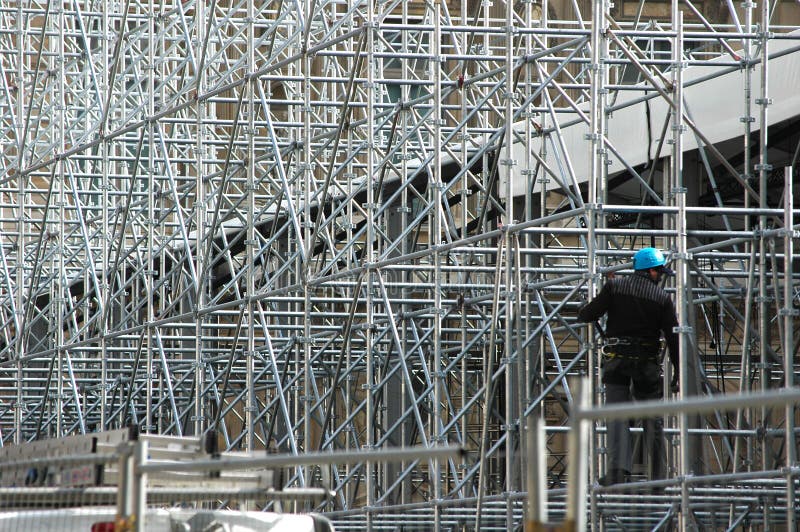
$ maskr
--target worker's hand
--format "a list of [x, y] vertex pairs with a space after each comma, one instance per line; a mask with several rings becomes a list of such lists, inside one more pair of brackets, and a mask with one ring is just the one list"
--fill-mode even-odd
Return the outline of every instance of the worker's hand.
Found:
[[679, 376], [676, 371], [672, 378], [671, 382], [670, 387], [671, 392], [677, 394], [679, 391]]

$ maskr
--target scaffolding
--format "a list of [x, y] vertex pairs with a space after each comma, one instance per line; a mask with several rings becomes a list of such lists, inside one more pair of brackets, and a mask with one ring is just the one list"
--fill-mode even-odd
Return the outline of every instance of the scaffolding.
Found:
[[[346, 0], [265, 1], [0, 0], [0, 425], [2, 445], [137, 426], [143, 433], [183, 436], [218, 433], [221, 449], [295, 454], [457, 444], [467, 451], [459, 458], [295, 467], [286, 486], [331, 488], [337, 495], [322, 507], [341, 530], [414, 528], [508, 530], [521, 526], [531, 452], [524, 436], [533, 418], [546, 424], [549, 521], [566, 516], [567, 437], [577, 377], [589, 376], [591, 405], [603, 404], [597, 327], [576, 322], [575, 311], [611, 273], [627, 274], [633, 252], [644, 244], [666, 249], [676, 276], [667, 285], [679, 312], [681, 356], [679, 399], [794, 388], [800, 273], [793, 254], [799, 215], [793, 191], [799, 152], [800, 7], [796, 2], [726, 3], [583, 0], [557, 2]], [[666, 491], [634, 495], [595, 485], [604, 468], [605, 423], [593, 419], [588, 440], [590, 527], [612, 530], [668, 526], [794, 528], [797, 502], [796, 410], [789, 402], [785, 408], [747, 405], [706, 415], [672, 414], [666, 420], [671, 469]], [[729, 99], [737, 103], [709, 118], [703, 108]]]

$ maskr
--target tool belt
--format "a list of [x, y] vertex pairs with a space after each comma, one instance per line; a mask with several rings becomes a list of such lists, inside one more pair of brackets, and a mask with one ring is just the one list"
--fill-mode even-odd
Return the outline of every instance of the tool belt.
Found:
[[661, 344], [659, 340], [631, 337], [612, 337], [606, 339], [601, 349], [601, 353], [607, 358], [616, 358], [646, 362], [658, 362]]

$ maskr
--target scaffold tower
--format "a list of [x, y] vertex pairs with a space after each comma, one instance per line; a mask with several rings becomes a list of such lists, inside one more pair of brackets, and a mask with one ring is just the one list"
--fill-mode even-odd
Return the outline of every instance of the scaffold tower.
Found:
[[[633, 252], [646, 245], [663, 249], [676, 273], [666, 284], [678, 310], [681, 357], [678, 393], [665, 388], [665, 401], [693, 401], [794, 390], [800, 341], [800, 261], [794, 256], [800, 212], [793, 190], [800, 174], [800, 5], [796, 1], [746, 2], [699, 0], [267, 0], [0, 0], [0, 428], [2, 445], [137, 426], [140, 432], [181, 436], [217, 434], [221, 449], [295, 454], [457, 444], [465, 450], [461, 457], [293, 468], [286, 486], [330, 488], [337, 495], [319, 507], [342, 530], [521, 530], [536, 451], [528, 434], [539, 424], [546, 439], [544, 522], [568, 519], [570, 418], [582, 393], [595, 408], [603, 404], [600, 348], [603, 325], [578, 323], [575, 310], [598, 292], [606, 276], [629, 274]], [[659, 483], [598, 487], [605, 465], [605, 421], [593, 418], [586, 446], [588, 503], [584, 525], [594, 530], [796, 528], [799, 509], [796, 406], [720, 402], [719, 409], [701, 414], [669, 410], [665, 421], [670, 477]], [[633, 480], [645, 480], [648, 461], [637, 444]]]

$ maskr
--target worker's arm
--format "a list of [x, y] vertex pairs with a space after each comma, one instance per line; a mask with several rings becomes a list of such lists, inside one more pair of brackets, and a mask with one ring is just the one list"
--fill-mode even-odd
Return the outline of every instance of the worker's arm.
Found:
[[612, 290], [611, 289], [611, 282], [605, 284], [598, 295], [594, 299], [583, 306], [578, 311], [578, 320], [582, 322], [592, 322], [598, 319], [607, 312], [611, 299]]

